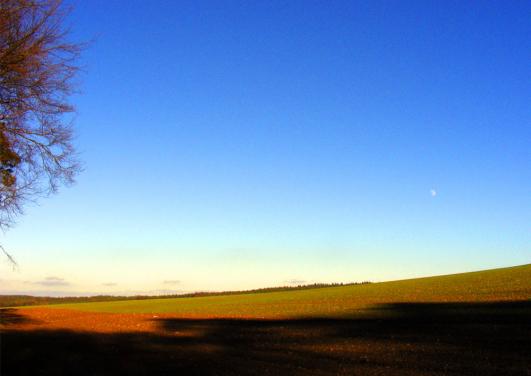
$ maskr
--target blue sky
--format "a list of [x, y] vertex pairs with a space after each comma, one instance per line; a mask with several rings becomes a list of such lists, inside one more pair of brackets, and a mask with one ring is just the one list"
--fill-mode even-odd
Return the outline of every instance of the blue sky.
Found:
[[20, 292], [64, 294], [121, 293], [239, 289], [290, 284], [293, 280], [306, 283], [396, 279], [530, 263], [531, 257], [531, 109], [529, 2], [395, 1], [207, 2], [187, 1], [75, 1], [70, 19], [73, 40], [95, 40], [82, 57], [81, 93], [75, 96], [77, 144], [85, 169], [75, 185], [28, 208], [16, 227], [2, 235], [2, 242], [21, 265], [16, 272], [3, 262], [0, 292]]

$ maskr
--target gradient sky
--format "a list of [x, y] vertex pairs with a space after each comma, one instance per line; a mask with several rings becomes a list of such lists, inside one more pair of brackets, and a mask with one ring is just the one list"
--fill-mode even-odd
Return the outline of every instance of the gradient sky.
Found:
[[82, 58], [81, 93], [75, 96], [77, 144], [85, 167], [75, 185], [28, 208], [16, 227], [1, 235], [1, 243], [16, 257], [20, 267], [13, 272], [7, 262], [0, 263], [0, 293], [27, 292], [38, 294], [143, 293], [249, 288], [302, 283], [395, 279], [531, 263], [531, 2], [527, 1], [200, 1], [74, 1], [70, 18], [73, 40], [95, 39]]

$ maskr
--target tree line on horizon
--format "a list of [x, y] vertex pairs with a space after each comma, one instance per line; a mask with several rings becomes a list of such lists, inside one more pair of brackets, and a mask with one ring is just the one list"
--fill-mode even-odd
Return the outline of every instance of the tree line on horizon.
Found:
[[189, 298], [215, 296], [250, 294], [288, 291], [292, 291], [319, 288], [359, 285], [365, 285], [373, 282], [368, 281], [363, 282], [341, 283], [318, 283], [293, 286], [286, 286], [262, 288], [249, 290], [224, 291], [212, 292], [198, 292], [178, 294], [152, 295], [138, 295], [130, 296], [108, 295], [82, 296], [60, 297], [45, 297], [26, 295], [0, 295], [0, 307], [10, 307], [74, 303], [103, 302], [125, 300], [169, 299], [172, 298]]

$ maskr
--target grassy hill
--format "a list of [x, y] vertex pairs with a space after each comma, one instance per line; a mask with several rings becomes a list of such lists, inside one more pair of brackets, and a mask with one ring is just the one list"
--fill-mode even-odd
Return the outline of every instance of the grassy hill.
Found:
[[521, 266], [441, 276], [359, 285], [352, 285], [292, 291], [186, 298], [135, 300], [89, 303], [59, 304], [48, 307], [97, 312], [132, 313], [170, 313], [176, 316], [210, 318], [214, 317], [265, 318], [338, 317], [387, 315], [386, 305], [401, 303], [474, 303], [531, 300], [531, 264]]

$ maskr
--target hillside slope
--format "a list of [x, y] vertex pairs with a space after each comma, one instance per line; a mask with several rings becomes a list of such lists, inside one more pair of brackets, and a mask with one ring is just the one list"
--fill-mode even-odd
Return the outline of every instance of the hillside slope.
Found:
[[385, 305], [401, 303], [472, 303], [531, 300], [531, 264], [519, 266], [475, 272], [361, 285], [311, 289], [307, 290], [265, 293], [190, 298], [135, 300], [91, 303], [63, 304], [48, 306], [52, 308], [63, 308], [96, 312], [135, 313], [168, 313], [182, 317], [205, 317], [282, 318], [305, 317], [343, 317], [365, 315], [386, 314]]

